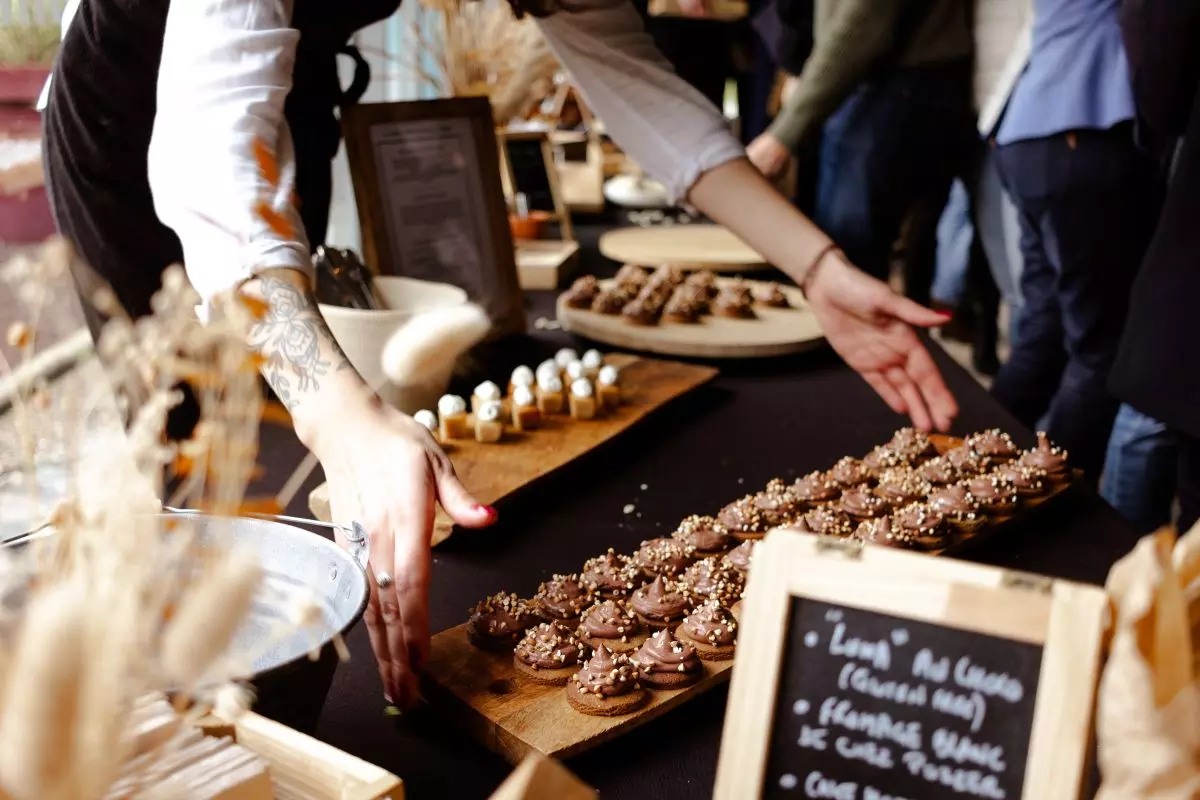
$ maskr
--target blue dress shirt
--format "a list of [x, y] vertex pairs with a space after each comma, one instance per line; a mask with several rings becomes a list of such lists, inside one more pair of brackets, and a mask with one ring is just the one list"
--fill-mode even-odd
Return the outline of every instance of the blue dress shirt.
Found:
[[1119, 25], [1120, 0], [1035, 0], [1029, 60], [1012, 93], [995, 137], [999, 144], [1049, 136], [1066, 131], [1084, 129], [1105, 129], [1134, 118], [1135, 108], [1128, 66]]

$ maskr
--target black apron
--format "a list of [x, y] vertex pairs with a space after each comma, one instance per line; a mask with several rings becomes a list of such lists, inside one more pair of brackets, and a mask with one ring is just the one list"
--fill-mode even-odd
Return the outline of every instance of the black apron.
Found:
[[[59, 51], [43, 122], [46, 181], [57, 229], [74, 244], [83, 264], [74, 274], [94, 336], [104, 320], [91, 308], [90, 297], [102, 281], [110, 285], [129, 314], [146, 315], [164, 267], [183, 261], [179, 238], [157, 219], [147, 176], [147, 156], [155, 113], [155, 93], [169, 1], [165, 0], [82, 0]], [[339, 147], [340, 127], [334, 110], [360, 99], [370, 77], [365, 63], [348, 42], [355, 31], [393, 14], [400, 0], [295, 0], [292, 23], [301, 33], [285, 114], [295, 145], [299, 210], [312, 247], [324, 242], [332, 190], [332, 161]], [[357, 70], [352, 86], [344, 91], [339, 84], [336, 61], [340, 52], [355, 58]]]

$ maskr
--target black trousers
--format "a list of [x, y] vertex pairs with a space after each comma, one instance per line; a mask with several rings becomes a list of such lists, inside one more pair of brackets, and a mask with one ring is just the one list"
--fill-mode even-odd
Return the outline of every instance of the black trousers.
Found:
[[1178, 525], [1180, 533], [1187, 533], [1200, 519], [1200, 440], [1176, 431], [1179, 453], [1178, 486], [1177, 490], [1180, 506]]
[[1096, 481], [1102, 470], [1107, 442], [1120, 403], [1106, 387], [1124, 326], [1131, 287], [1157, 222], [1163, 196], [1159, 166], [1136, 147], [1131, 123], [1104, 131], [1082, 131], [1008, 144], [997, 149], [997, 164], [1003, 181], [1019, 211], [1024, 265], [1020, 283], [1024, 304], [1016, 323], [1011, 356], [997, 376], [991, 393], [1021, 422], [1032, 429], [1043, 420], [1050, 438], [1070, 452], [1072, 462]]

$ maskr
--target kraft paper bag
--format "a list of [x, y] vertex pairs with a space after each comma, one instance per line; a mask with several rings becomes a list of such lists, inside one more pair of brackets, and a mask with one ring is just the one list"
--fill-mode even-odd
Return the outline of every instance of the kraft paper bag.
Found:
[[1097, 708], [1097, 728], [1101, 782], [1098, 800], [1184, 800], [1200, 796], [1200, 689], [1197, 684], [1197, 645], [1200, 641], [1200, 524], [1178, 542], [1168, 529], [1142, 539], [1132, 552], [1111, 568], [1106, 587], [1112, 601], [1115, 617], [1109, 658], [1101, 678]]
[[579, 779], [558, 761], [533, 752], [526, 758], [492, 796], [489, 800], [597, 800], [598, 793]]

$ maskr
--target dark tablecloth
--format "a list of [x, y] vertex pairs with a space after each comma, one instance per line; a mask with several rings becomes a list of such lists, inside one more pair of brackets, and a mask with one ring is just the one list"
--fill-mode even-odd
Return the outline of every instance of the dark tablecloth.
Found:
[[[845, 454], [862, 455], [904, 424], [829, 350], [788, 358], [720, 363], [722, 375], [712, 384], [677, 401], [630, 432], [499, 504], [500, 523], [483, 532], [460, 532], [435, 551], [430, 613], [433, 632], [460, 624], [476, 600], [501, 589], [528, 595], [553, 572], [577, 571], [585, 559], [611, 546], [629, 552], [645, 539], [667, 533], [686, 514], [709, 512], [778, 476], [794, 476], [828, 466]], [[376, 669], [363, 625], [349, 637], [353, 661], [340, 667], [317, 732], [321, 739], [402, 776], [411, 797], [487, 797], [511, 770], [504, 761], [440, 719], [437, 708], [425, 708], [399, 719], [385, 717]], [[705, 798], [711, 796], [727, 691], [722, 687], [617, 740], [567, 763], [606, 798]], [[1087, 582], [1102, 583], [1111, 564], [1131, 548], [1136, 538], [1112, 509], [1086, 489], [1075, 488], [1005, 534], [962, 554], [971, 560]], [[986, 427], [1002, 427], [1028, 447], [1034, 440], [937, 346], [934, 353], [963, 409], [954, 432], [965, 434]], [[560, 332], [533, 331], [529, 339], [500, 346], [487, 360], [492, 377], [505, 374], [514, 363], [535, 363], [561, 345], [588, 346]], [[287, 433], [268, 427], [263, 449], [269, 472], [277, 473], [300, 458], [301, 448]], [[609, 268], [592, 248], [597, 229], [581, 226], [585, 247], [583, 268], [591, 273]], [[528, 295], [530, 319], [553, 316], [553, 294], [544, 292]], [[292, 512], [308, 513], [299, 501]]]

